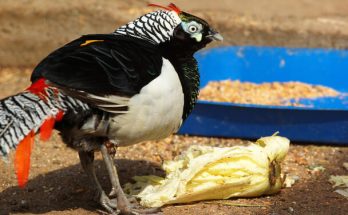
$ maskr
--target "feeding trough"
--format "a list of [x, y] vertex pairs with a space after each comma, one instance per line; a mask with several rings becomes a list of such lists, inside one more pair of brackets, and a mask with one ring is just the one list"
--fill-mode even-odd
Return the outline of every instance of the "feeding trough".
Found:
[[179, 132], [181, 134], [204, 136], [256, 139], [262, 136], [266, 136], [278, 131], [284, 136], [288, 137], [291, 141], [310, 142], [321, 144], [335, 144], [348, 145], [348, 96], [344, 93], [348, 93], [348, 51], [344, 50], [320, 49], [292, 48], [250, 47], [225, 47], [215, 48], [201, 52], [196, 55], [199, 65], [201, 76], [201, 88], [207, 85], [209, 81], [217, 81], [230, 79], [257, 83], [298, 81], [310, 84], [327, 86], [341, 92], [340, 96], [314, 99], [301, 99], [301, 103], [308, 104], [303, 107], [244, 104], [208, 101], [199, 101], [191, 114], [185, 122]]

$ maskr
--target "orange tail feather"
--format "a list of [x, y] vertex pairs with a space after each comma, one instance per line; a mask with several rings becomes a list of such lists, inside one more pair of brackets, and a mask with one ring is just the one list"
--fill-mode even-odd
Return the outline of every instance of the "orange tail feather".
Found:
[[26, 184], [28, 180], [30, 164], [30, 157], [32, 148], [34, 141], [34, 133], [32, 130], [20, 143], [17, 147], [15, 155], [15, 167], [17, 176], [18, 184], [19, 186], [23, 188]]
[[[34, 142], [34, 136], [35, 134], [33, 130], [18, 144], [16, 151], [15, 158], [15, 167], [18, 183], [19, 186], [23, 188], [26, 184], [28, 180], [30, 165], [30, 158], [31, 152]], [[46, 119], [40, 127], [40, 140], [47, 141], [51, 137], [53, 128], [54, 128], [55, 121], [61, 121], [64, 115], [64, 112], [60, 110], [57, 114]], [[47, 101], [47, 93], [45, 90], [48, 86], [46, 83], [45, 79], [40, 79], [32, 84], [27, 90], [34, 94], [38, 96], [45, 101]]]
[[61, 121], [64, 115], [64, 112], [60, 110], [56, 115], [55, 117], [51, 117], [45, 120], [43, 124], [41, 125], [40, 130], [40, 139], [43, 141], [48, 141], [50, 137], [51, 137], [55, 122], [57, 121]]
[[47, 119], [46, 119], [42, 125], [41, 124], [40, 131], [40, 139], [43, 141], [47, 141], [51, 137], [53, 128], [54, 128], [55, 120], [55, 118], [51, 117]]

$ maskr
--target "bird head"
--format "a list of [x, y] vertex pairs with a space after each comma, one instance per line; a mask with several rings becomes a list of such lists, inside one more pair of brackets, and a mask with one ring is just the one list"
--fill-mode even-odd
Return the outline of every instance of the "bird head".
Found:
[[202, 48], [214, 40], [222, 41], [223, 37], [212, 28], [209, 25], [205, 20], [185, 12], [181, 11], [178, 7], [171, 3], [167, 6], [162, 6], [153, 4], [149, 4], [149, 6], [153, 6], [161, 8], [161, 10], [148, 13], [129, 23], [117, 29], [113, 34], [122, 35], [126, 35], [142, 39], [152, 43], [164, 47], [168, 46], [172, 50], [185, 50], [186, 52], [193, 53]]
[[222, 41], [223, 37], [219, 33], [209, 26], [209, 24], [204, 20], [200, 18], [185, 12], [179, 12], [179, 18], [181, 19], [181, 23], [174, 29], [173, 34], [173, 40], [183, 45], [187, 48], [190, 47], [192, 51], [196, 51], [206, 46], [206, 45], [214, 40], [218, 41]]

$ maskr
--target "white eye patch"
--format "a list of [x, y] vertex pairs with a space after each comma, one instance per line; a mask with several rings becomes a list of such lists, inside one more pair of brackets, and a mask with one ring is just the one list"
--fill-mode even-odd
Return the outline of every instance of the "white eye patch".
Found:
[[193, 38], [195, 38], [197, 42], [200, 42], [202, 39], [202, 34], [200, 33], [196, 33], [190, 36]]
[[200, 42], [202, 39], [202, 35], [201, 31], [203, 30], [203, 26], [195, 21], [192, 21], [188, 22], [182, 22], [181, 24], [185, 32], [186, 32], [192, 36], [190, 37], [196, 39], [197, 42]]

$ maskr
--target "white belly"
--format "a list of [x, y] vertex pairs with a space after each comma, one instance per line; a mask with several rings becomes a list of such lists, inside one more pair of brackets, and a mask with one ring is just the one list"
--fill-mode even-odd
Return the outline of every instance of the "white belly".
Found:
[[132, 97], [129, 102], [129, 109], [128, 113], [114, 117], [111, 123], [109, 134], [112, 134], [114, 139], [121, 145], [127, 145], [136, 143], [147, 140], [154, 140], [164, 138], [177, 131], [181, 124], [184, 104], [184, 96], [179, 78], [173, 66], [167, 59], [163, 59], [161, 74], [147, 85], [141, 89], [140, 93]]

